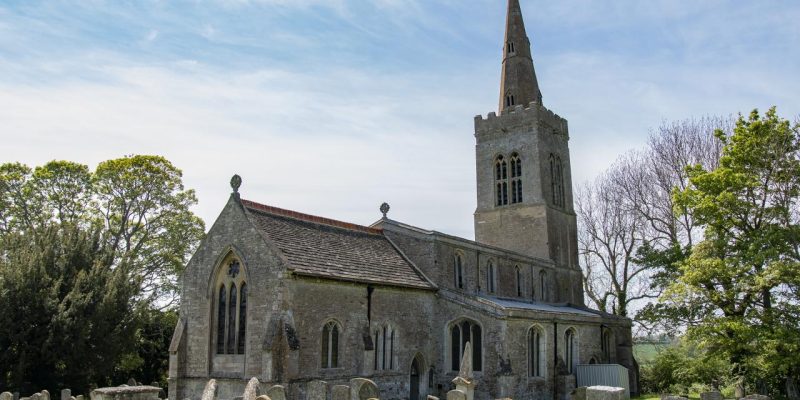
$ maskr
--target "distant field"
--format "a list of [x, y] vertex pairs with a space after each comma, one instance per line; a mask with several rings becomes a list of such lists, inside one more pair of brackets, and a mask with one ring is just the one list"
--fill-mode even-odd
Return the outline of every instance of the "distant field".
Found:
[[667, 347], [668, 344], [641, 343], [633, 345], [633, 350], [634, 356], [639, 364], [644, 364], [650, 362], [657, 355], [659, 351]]

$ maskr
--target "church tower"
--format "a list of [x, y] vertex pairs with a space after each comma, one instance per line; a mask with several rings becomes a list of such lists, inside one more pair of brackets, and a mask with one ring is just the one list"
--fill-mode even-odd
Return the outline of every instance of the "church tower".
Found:
[[552, 260], [559, 271], [555, 279], [557, 296], [556, 301], [583, 305], [582, 277], [578, 263], [576, 216], [574, 211], [568, 142], [569, 138], [567, 121], [544, 107], [534, 68], [530, 42], [524, 26], [519, 0], [509, 0], [503, 55], [499, 110], [485, 118], [477, 115], [475, 122], [477, 180], [477, 209], [474, 216], [476, 241], [514, 251], [528, 256]]

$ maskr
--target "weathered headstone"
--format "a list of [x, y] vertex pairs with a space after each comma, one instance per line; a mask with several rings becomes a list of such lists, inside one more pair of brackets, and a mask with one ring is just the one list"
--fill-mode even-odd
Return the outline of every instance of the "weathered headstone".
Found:
[[256, 377], [252, 377], [249, 381], [243, 393], [242, 400], [255, 400], [258, 395], [258, 390], [260, 382]]
[[130, 386], [139, 386], [134, 378], [130, 378], [127, 382], [127, 385]]
[[41, 398], [41, 400], [49, 400], [51, 399], [49, 391], [45, 390], [43, 390], [40, 392]]
[[8, 392], [3, 392], [1, 393], [0, 394], [0, 400], [13, 400], [13, 396], [12, 393]]
[[380, 394], [377, 385], [371, 380], [363, 378], [354, 378], [350, 380], [350, 400], [367, 400], [373, 398], [379, 398]]
[[34, 393], [28, 398], [31, 400], [45, 400], [43, 399], [42, 398], [41, 393]]
[[332, 389], [332, 393], [331, 400], [350, 400], [350, 387], [345, 385], [335, 385]]
[[273, 385], [267, 390], [266, 395], [272, 400], [286, 400], [285, 389], [283, 386], [279, 385]]
[[201, 400], [215, 400], [217, 387], [217, 383], [215, 379], [210, 379], [207, 383], [202, 394]]
[[69, 389], [65, 389], [61, 390], [61, 400], [70, 400], [71, 396], [72, 398], [71, 390]]
[[456, 389], [449, 391], [447, 394], [447, 400], [466, 400], [466, 394], [462, 391]]
[[20, 393], [18, 392], [14, 392], [13, 395], [13, 400], [20, 400]]
[[308, 400], [326, 400], [327, 396], [327, 382], [323, 381], [315, 380], [307, 383], [306, 398]]
[[711, 391], [709, 392], [704, 392], [700, 394], [700, 396], [701, 400], [723, 400], [724, 398], [720, 392], [718, 391]]
[[625, 400], [626, 394], [626, 390], [620, 387], [602, 386], [591, 386], [586, 388], [586, 400]]

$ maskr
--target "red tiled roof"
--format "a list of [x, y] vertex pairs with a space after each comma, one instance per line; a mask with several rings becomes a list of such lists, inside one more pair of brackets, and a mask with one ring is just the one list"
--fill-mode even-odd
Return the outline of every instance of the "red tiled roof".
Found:
[[278, 208], [265, 205], [246, 200], [241, 200], [254, 226], [264, 232], [270, 241], [274, 243], [289, 261], [289, 268], [297, 274], [341, 280], [388, 285], [419, 288], [434, 288], [433, 284], [424, 279], [407, 259], [403, 257], [382, 233], [382, 230]]

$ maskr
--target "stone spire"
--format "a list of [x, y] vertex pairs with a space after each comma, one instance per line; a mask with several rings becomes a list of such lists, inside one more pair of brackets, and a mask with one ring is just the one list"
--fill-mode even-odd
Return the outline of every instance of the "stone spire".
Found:
[[527, 106], [531, 101], [541, 104], [542, 99], [534, 69], [531, 53], [530, 42], [527, 36], [521, 11], [519, 0], [509, 0], [503, 56], [499, 112], [503, 113], [507, 108], [512, 108], [516, 105], [522, 105]]

